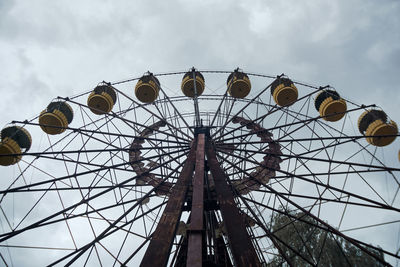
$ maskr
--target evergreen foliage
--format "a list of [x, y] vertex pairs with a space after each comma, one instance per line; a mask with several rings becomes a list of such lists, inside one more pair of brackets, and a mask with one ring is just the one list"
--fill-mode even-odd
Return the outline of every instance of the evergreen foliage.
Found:
[[[297, 212], [289, 211], [289, 216], [284, 214], [276, 213], [272, 219], [272, 232], [283, 242], [276, 241], [280, 247], [282, 252], [289, 259], [293, 266], [312, 266], [308, 261], [319, 266], [355, 266], [359, 267], [386, 266], [348, 241], [329, 232], [323, 229], [325, 226], [318, 227], [319, 224], [314, 219], [302, 212]], [[274, 256], [268, 266], [289, 266], [283, 256]], [[383, 253], [375, 249], [365, 248], [383, 260]], [[291, 248], [297, 251], [298, 256]]]

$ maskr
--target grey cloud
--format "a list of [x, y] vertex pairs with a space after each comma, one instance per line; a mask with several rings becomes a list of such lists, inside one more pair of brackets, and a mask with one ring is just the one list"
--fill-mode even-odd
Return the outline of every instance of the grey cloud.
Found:
[[73, 95], [90, 89], [102, 80], [113, 81], [139, 76], [148, 70], [156, 72], [185, 70], [193, 66], [202, 69], [217, 69], [230, 70], [239, 66], [248, 71], [277, 75], [284, 72], [292, 78], [318, 85], [330, 84], [338, 90], [342, 96], [359, 103], [380, 105], [395, 121], [400, 122], [400, 116], [398, 111], [400, 75], [400, 1], [345, 0], [324, 2], [320, 1], [196, 1], [25, 1], [0, 0], [0, 61], [3, 65], [0, 75], [0, 92], [3, 96], [0, 110], [2, 126], [14, 119], [21, 120], [31, 118], [39, 113], [54, 97]]

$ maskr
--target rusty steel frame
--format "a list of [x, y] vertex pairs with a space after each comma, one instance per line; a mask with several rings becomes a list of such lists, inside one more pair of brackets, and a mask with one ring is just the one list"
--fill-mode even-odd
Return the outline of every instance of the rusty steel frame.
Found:
[[140, 266], [146, 267], [149, 266], [165, 266], [168, 262], [170, 252], [184, 204], [186, 195], [195, 166], [194, 161], [195, 163], [196, 149], [195, 142], [193, 142], [188, 156], [182, 170], [174, 187], [172, 188], [170, 196], [161, 218], [153, 234], [149, 245], [141, 262]]
[[[218, 208], [221, 213], [226, 230], [230, 248], [235, 266], [261, 266], [260, 262], [248, 232], [247, 233], [245, 222], [234, 199], [234, 194], [228, 183], [226, 175], [222, 169], [217, 159], [214, 146], [208, 134], [200, 131], [196, 136], [183, 168], [175, 185], [172, 189], [169, 199], [156, 229], [153, 234], [140, 266], [167, 266], [170, 254], [177, 228], [187, 197], [187, 193], [190, 185], [192, 185], [193, 191], [191, 203], [190, 222], [185, 239], [188, 245], [180, 248], [180, 254], [186, 254], [186, 266], [202, 266], [206, 260], [206, 246], [205, 233], [207, 230], [214, 231], [214, 229], [206, 229], [205, 217], [205, 194], [204, 190], [205, 186], [206, 168], [210, 170], [211, 174], [208, 178], [215, 186], [216, 197], [218, 201]], [[224, 243], [220, 236], [214, 245], [221, 248], [216, 248], [216, 258], [223, 257], [217, 261], [227, 266], [232, 266], [226, 250], [220, 251]], [[214, 210], [208, 211], [215, 218]], [[207, 164], [205, 159], [207, 156]]]
[[191, 214], [190, 219], [191, 217], [190, 225], [188, 231], [188, 241], [187, 262], [187, 266], [196, 267], [202, 267], [203, 249], [204, 211], [204, 180], [205, 174], [204, 170], [205, 150], [205, 133], [197, 135], [197, 143], [196, 158], [195, 173], [193, 183], [193, 192]]
[[[383, 203], [346, 191], [343, 184], [342, 189], [324, 183], [317, 179], [305, 178], [311, 176], [386, 171], [390, 173], [398, 183], [392, 172], [400, 169], [388, 167], [379, 161], [382, 165], [363, 164], [346, 160], [334, 160], [335, 157], [307, 157], [310, 153], [351, 142], [358, 143], [358, 139], [377, 136], [353, 135], [344, 137], [339, 129], [340, 137], [329, 133], [328, 137], [319, 137], [314, 127], [322, 116], [315, 117], [299, 110], [299, 112], [263, 103], [268, 111], [259, 116], [257, 107], [257, 118], [237, 127], [224, 127], [253, 103], [258, 105], [258, 96], [269, 89], [269, 85], [233, 116], [233, 104], [220, 110], [223, 104], [230, 103], [225, 101], [227, 94], [221, 95], [222, 99], [209, 127], [204, 127], [200, 119], [197, 100], [196, 75], [194, 68], [192, 70], [195, 93], [194, 97], [196, 122], [194, 127], [189, 126], [184, 117], [177, 109], [175, 105], [160, 87], [160, 91], [165, 94], [165, 99], [157, 100], [157, 104], [170, 104], [177, 113], [173, 115], [162, 108], [155, 106], [156, 111], [150, 110], [148, 106], [137, 102], [114, 87], [117, 92], [133, 102], [133, 106], [123, 112], [132, 110], [136, 113], [138, 107], [167, 123], [168, 130], [156, 130], [160, 134], [165, 135], [168, 139], [124, 134], [117, 128], [118, 132], [100, 131], [101, 125], [94, 130], [86, 129], [86, 125], [95, 124], [99, 120], [92, 120], [81, 128], [66, 127], [70, 132], [67, 136], [74, 133], [91, 138], [111, 148], [107, 149], [85, 149], [53, 151], [53, 144], [43, 152], [37, 153], [8, 154], [2, 156], [18, 156], [27, 155], [40, 157], [45, 159], [60, 160], [80, 166], [90, 166], [87, 170], [63, 176], [2, 190], [0, 194], [27, 192], [40, 192], [76, 190], [89, 190], [82, 200], [42, 219], [22, 228], [10, 226], [11, 231], [0, 235], [1, 242], [30, 230], [64, 221], [68, 224], [69, 220], [79, 217], [87, 217], [90, 224], [90, 214], [98, 213], [102, 218], [91, 218], [107, 220], [100, 212], [115, 207], [123, 206], [124, 213], [115, 220], [109, 222], [108, 226], [100, 233], [95, 233], [92, 241], [78, 248], [70, 231], [76, 249], [64, 249], [72, 251], [50, 265], [54, 265], [68, 259], [67, 265], [72, 264], [88, 251], [87, 262], [99, 245], [115, 258], [114, 264], [125, 266], [145, 245], [149, 244], [140, 266], [165, 266], [169, 263], [176, 266], [206, 266], [210, 263], [219, 266], [259, 266], [267, 263], [257, 242], [259, 238], [267, 237], [283, 259], [292, 267], [291, 258], [281, 250], [279, 246], [284, 246], [310, 265], [318, 266], [322, 252], [322, 248], [317, 258], [312, 256], [310, 261], [302, 252], [281, 240], [266, 224], [249, 204], [253, 204], [276, 213], [284, 214], [292, 220], [284, 226], [297, 221], [308, 224], [324, 231], [334, 237], [338, 237], [348, 241], [383, 264], [390, 265], [372, 254], [371, 249], [399, 259], [398, 255], [342, 234], [345, 230], [340, 231], [307, 210], [289, 198], [298, 197], [315, 200], [312, 207], [328, 201], [348, 205], [355, 205], [377, 209], [400, 211], [400, 209], [390, 205], [381, 197]], [[157, 142], [169, 144], [160, 147], [157, 155], [148, 154], [144, 159], [157, 164], [143, 173], [135, 175], [123, 181], [114, 183], [110, 186], [93, 184], [95, 180], [88, 186], [66, 187], [43, 188], [39, 186], [79, 177], [88, 174], [114, 170], [127, 171], [124, 165], [142, 161], [137, 160], [109, 165], [96, 164], [92, 159], [85, 161], [79, 159], [79, 153], [90, 153], [132, 151], [133, 149], [117, 147], [113, 142], [123, 138], [132, 138], [148, 142], [153, 147], [141, 147], [140, 150], [152, 150]], [[295, 158], [297, 163], [303, 160], [323, 162], [331, 164], [349, 165], [349, 171], [331, 172], [331, 166], [327, 172], [298, 174], [276, 168], [266, 167], [282, 175], [273, 177], [277, 180], [273, 183], [258, 180], [251, 172], [260, 165], [253, 157], [241, 152], [271, 156], [281, 156], [283, 160]], [[159, 212], [155, 219], [149, 216], [152, 224], [149, 230], [145, 227], [145, 236], [138, 235], [144, 239], [139, 246], [131, 249], [131, 255], [122, 263], [119, 258], [119, 253], [125, 245], [125, 239], [116, 257], [101, 244], [102, 240], [119, 230], [132, 234], [131, 229], [133, 222], [150, 214], [155, 210]], [[114, 204], [77, 213], [73, 212], [79, 205], [89, 205], [90, 201], [107, 193], [122, 188], [134, 191], [131, 187], [149, 186], [140, 184], [131, 184], [142, 175], [146, 175], [158, 168], [166, 168], [166, 172], [160, 171], [156, 178], [163, 180], [140, 197], [132, 200], [124, 200], [125, 195]], [[288, 143], [298, 143], [303, 141], [332, 140], [331, 142], [296, 155], [269, 152], [246, 145], [269, 143], [269, 141], [245, 141], [249, 136], [256, 135], [265, 130], [279, 130], [285, 133], [273, 142]], [[279, 183], [282, 178], [295, 178], [323, 187], [331, 192], [347, 193], [348, 200], [324, 198], [322, 193], [312, 196], [284, 192], [273, 187], [274, 183]], [[259, 184], [260, 188], [253, 191], [268, 193], [275, 196], [274, 205], [243, 196], [235, 189], [238, 173], [245, 174]], [[141, 212], [128, 219], [127, 215], [140, 206], [144, 204], [144, 200], [157, 195], [155, 191], [170, 179], [176, 184], [169, 192], [168, 199], [146, 211], [141, 208]], [[284, 112], [272, 128], [255, 131], [247, 131], [249, 125], [262, 120], [274, 112]], [[147, 130], [154, 129], [150, 126], [124, 118], [119, 111], [109, 113], [110, 119], [118, 118], [135, 131], [141, 127]], [[284, 201], [306, 214], [298, 218], [290, 214], [287, 207], [283, 210], [275, 209], [275, 200]], [[249, 216], [266, 234], [256, 236], [247, 225], [240, 206], [244, 208]], [[183, 211], [191, 212], [186, 222], [188, 228], [177, 243], [177, 227]], [[311, 138], [298, 138], [284, 139], [305, 126], [312, 132]], [[220, 115], [223, 126], [210, 136], [209, 129]], [[76, 96], [71, 98], [57, 97], [79, 106], [82, 114], [88, 106], [75, 101]], [[168, 123], [166, 119], [176, 118], [180, 119], [194, 135], [193, 137], [180, 127], [181, 122]], [[316, 89], [311, 93], [302, 97], [295, 102], [308, 97], [326, 87], [316, 87], [298, 83]], [[25, 125], [40, 126], [31, 120], [11, 122]], [[346, 113], [375, 106], [355, 105], [356, 108], [345, 111]], [[113, 137], [112, 143], [95, 136], [97, 135]], [[244, 163], [250, 163], [255, 166], [247, 169], [246, 164], [237, 166], [237, 159]], [[245, 148], [237, 147], [232, 151], [223, 148], [243, 144]], [[366, 203], [348, 201], [350, 197], [365, 201]], [[309, 216], [317, 222], [309, 222], [303, 219], [305, 215]], [[174, 159], [178, 165], [174, 170], [170, 164]], [[175, 160], [181, 157], [183, 152], [186, 158], [183, 162]], [[303, 244], [308, 251], [307, 242], [299, 234]], [[69, 158], [68, 154], [78, 154], [78, 159]], [[229, 155], [236, 158], [233, 162], [226, 160]], [[93, 189], [106, 189], [93, 195]], [[170, 257], [172, 248], [176, 249], [174, 258]], [[165, 156], [171, 157], [169, 161], [160, 160]], [[65, 213], [63, 218], [57, 218], [61, 213]], [[334, 127], [321, 126], [326, 130]], [[284, 114], [287, 120], [280, 121]], [[170, 75], [184, 72], [160, 74]], [[307, 125], [314, 121], [312, 128]], [[296, 127], [286, 131], [291, 125]], [[353, 167], [363, 167], [358, 171]], [[61, 154], [60, 158], [51, 156]], [[2, 261], [7, 264], [1, 253]], [[175, 97], [178, 101], [184, 97]], [[377, 159], [373, 151], [372, 158]], [[102, 266], [99, 255], [96, 256]], [[248, 74], [265, 77], [265, 75]], [[224, 159], [220, 153], [227, 155]], [[40, 199], [34, 205], [32, 209], [39, 203]], [[159, 158], [160, 162], [152, 161]], [[208, 99], [214, 99], [212, 94]], [[299, 115], [305, 115], [302, 120]], [[111, 161], [116, 155], [111, 155]], [[4, 247], [13, 247], [11, 244]], [[128, 204], [135, 202], [133, 206]]]
[[226, 228], [229, 241], [234, 260], [237, 266], [261, 266], [260, 262], [254, 248], [249, 235], [246, 230], [246, 226], [244, 221], [235, 202], [232, 190], [228, 184], [226, 175], [222, 169], [217, 159], [215, 150], [211, 142], [207, 142], [207, 154], [208, 164], [215, 184], [215, 188], [219, 205], [223, 219]]

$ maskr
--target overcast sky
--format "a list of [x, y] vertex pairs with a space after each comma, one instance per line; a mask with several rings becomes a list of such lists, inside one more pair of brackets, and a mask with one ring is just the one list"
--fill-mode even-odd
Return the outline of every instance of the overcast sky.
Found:
[[53, 97], [71, 95], [89, 89], [102, 80], [113, 81], [139, 76], [148, 70], [155, 72], [185, 70], [193, 66], [202, 69], [218, 69], [229, 70], [239, 66], [246, 71], [274, 74], [284, 73], [295, 79], [319, 85], [330, 84], [348, 98], [360, 103], [375, 103], [383, 107], [391, 117], [400, 121], [400, 117], [395, 112], [400, 99], [398, 92], [400, 55], [400, 1], [353, 0], [349, 1], [250, 1], [214, 1], [150, 1], [84, 1], [24, 1], [0, 0], [0, 56], [2, 67], [0, 74], [0, 91], [3, 97], [0, 124], [4, 125], [14, 118], [22, 119], [30, 118], [39, 113]]
[[0, 126], [4, 126], [12, 120], [24, 120], [37, 116], [54, 97], [69, 96], [91, 89], [101, 81], [115, 81], [141, 76], [147, 69], [153, 72], [184, 71], [193, 66], [199, 69], [232, 70], [239, 66], [245, 71], [276, 75], [283, 73], [294, 79], [317, 85], [331, 84], [346, 98], [361, 104], [376, 104], [384, 109], [393, 120], [400, 122], [398, 107], [400, 100], [400, 1], [392, 0], [294, 1], [261, 0], [245, 1], [139, 1], [117, 0], [112, 1], [30, 0], [0, 0], [0, 91], [2, 98], [0, 106]]

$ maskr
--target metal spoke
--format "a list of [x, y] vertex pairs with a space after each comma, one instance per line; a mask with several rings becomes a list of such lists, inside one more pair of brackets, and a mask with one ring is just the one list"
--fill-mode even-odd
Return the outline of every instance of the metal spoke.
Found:
[[[400, 263], [398, 237], [386, 235], [395, 232], [400, 222], [397, 218], [400, 212], [400, 169], [389, 155], [397, 154], [396, 148], [373, 146], [371, 139], [399, 138], [400, 132], [379, 135], [370, 129], [365, 131], [352, 121], [363, 112], [378, 108], [374, 105], [357, 104], [347, 99], [344, 91], [337, 92], [347, 108], [329, 113], [317, 108], [320, 91], [337, 91], [330, 86], [318, 86], [290, 79], [296, 87], [296, 98], [286, 106], [279, 106], [277, 96], [277, 82], [288, 76], [243, 72], [250, 78], [252, 91], [245, 98], [235, 97], [231, 90], [240, 85], [233, 79], [225, 80], [233, 71], [198, 70], [193, 67], [188, 76], [194, 83], [194, 98], [180, 95], [179, 83], [187, 71], [170, 72], [153, 74], [162, 81], [154, 92], [156, 99], [150, 103], [140, 102], [134, 85], [142, 78], [134, 77], [119, 81], [99, 83], [96, 88], [69, 97], [57, 96], [52, 102], [65, 102], [72, 108], [73, 119], [58, 125], [40, 125], [41, 113], [28, 120], [13, 121], [12, 125], [24, 128], [31, 133], [31, 150], [0, 149], [0, 163], [7, 159], [19, 159], [15, 166], [3, 167], [0, 194], [0, 262], [6, 266], [21, 265], [21, 258], [38, 258], [37, 265], [130, 266], [261, 266], [275, 265], [296, 266], [300, 265], [321, 266], [327, 262], [329, 250], [334, 250], [344, 266], [354, 264], [350, 249], [356, 251], [363, 259], [389, 266]], [[204, 93], [198, 95], [196, 81], [198, 71], [205, 76]], [[88, 101], [103, 88], [95, 105]], [[41, 130], [52, 128], [62, 133], [53, 135]], [[335, 114], [344, 116], [337, 122], [331, 117]], [[108, 105], [107, 113], [101, 109], [102, 101]], [[390, 119], [380, 118], [384, 126]]]

